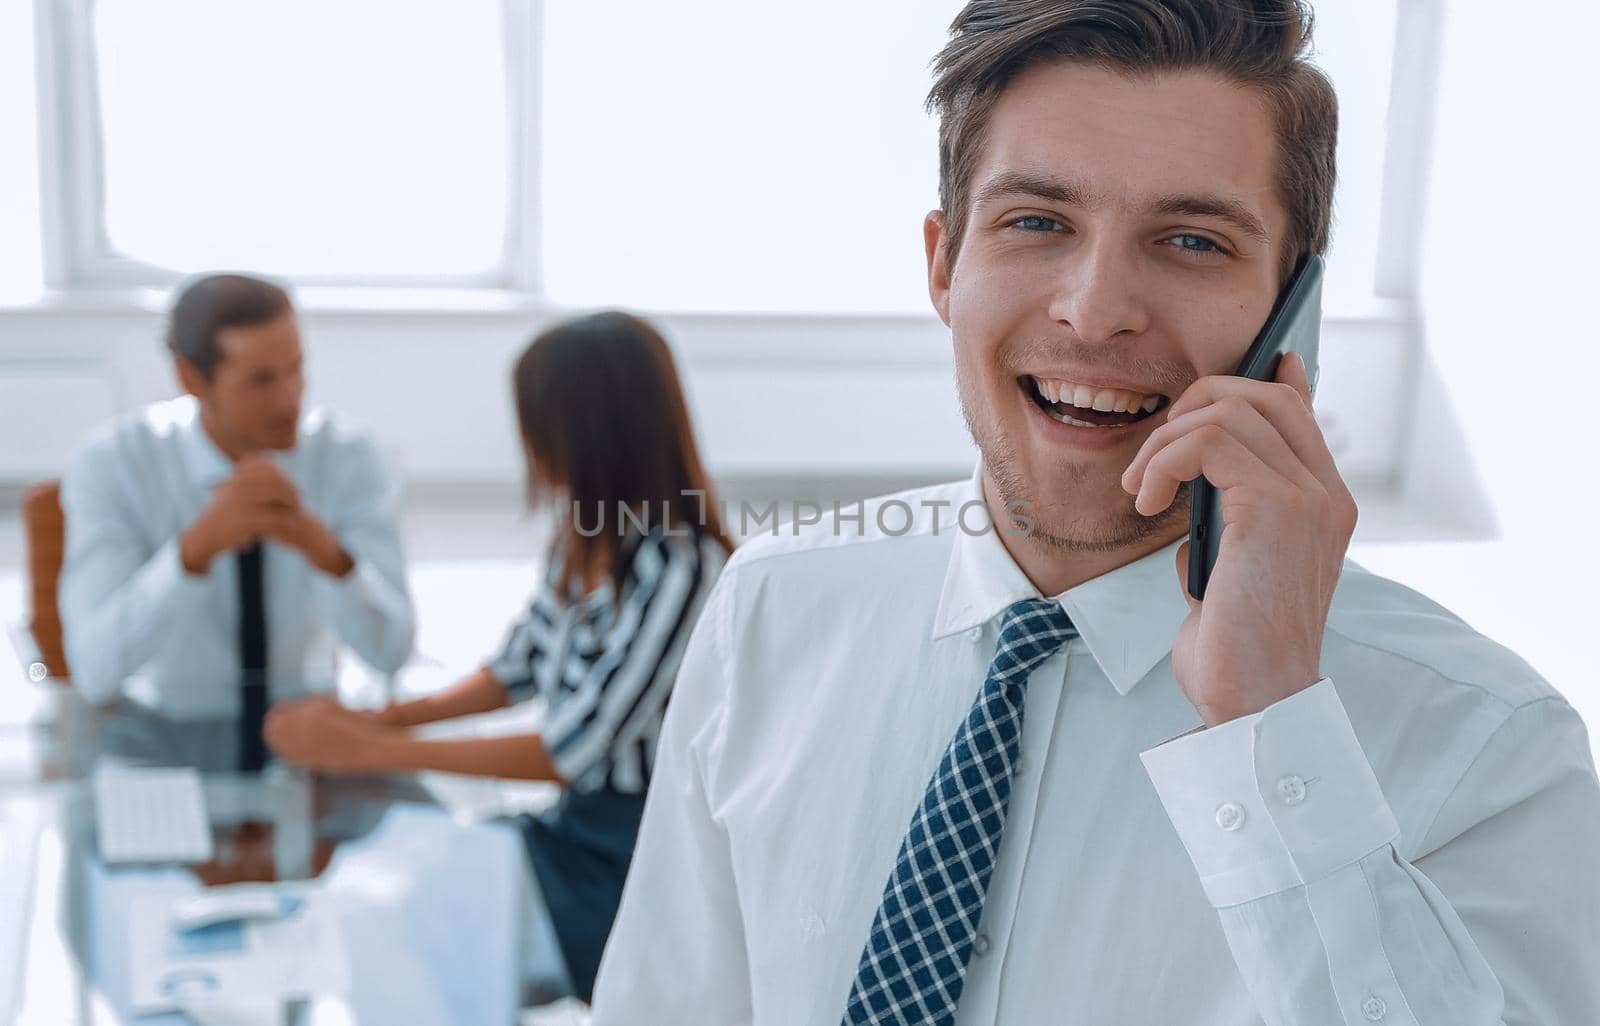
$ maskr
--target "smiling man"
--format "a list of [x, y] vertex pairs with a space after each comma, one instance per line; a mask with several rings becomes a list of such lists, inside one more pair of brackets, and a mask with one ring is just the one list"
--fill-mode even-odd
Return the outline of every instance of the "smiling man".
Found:
[[[931, 298], [952, 335], [961, 405], [982, 456], [971, 480], [888, 497], [798, 534], [759, 539], [739, 548], [722, 575], [682, 661], [629, 882], [596, 990], [596, 1022], [613, 1024], [1054, 1023], [1525, 1025], [1600, 1023], [1600, 794], [1583, 724], [1562, 697], [1520, 660], [1423, 597], [1344, 560], [1357, 512], [1313, 416], [1304, 366], [1289, 357], [1269, 383], [1230, 376], [1301, 255], [1326, 250], [1333, 190], [1336, 104], [1327, 80], [1307, 63], [1310, 13], [1293, 0], [973, 0], [955, 21], [931, 100], [941, 119], [941, 205], [924, 226]], [[1203, 604], [1186, 598], [1188, 482], [1202, 473], [1223, 492], [1225, 533]], [[991, 513], [992, 531], [950, 514], [976, 502]], [[904, 531], [888, 504], [919, 514]]]

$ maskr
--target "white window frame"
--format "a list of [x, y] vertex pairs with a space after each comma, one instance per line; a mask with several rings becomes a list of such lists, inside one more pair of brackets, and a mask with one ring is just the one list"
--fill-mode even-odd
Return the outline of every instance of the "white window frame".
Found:
[[[171, 287], [181, 274], [114, 254], [104, 224], [104, 179], [91, 18], [94, 0], [35, 0], [42, 242], [44, 287], [61, 293], [122, 291]], [[456, 308], [466, 293], [492, 294], [525, 307], [546, 307], [541, 273], [541, 106], [542, 0], [501, 0], [504, 12], [508, 134], [507, 215], [501, 259], [493, 270], [469, 275], [295, 275], [297, 285], [338, 296], [333, 304], [342, 309], [360, 308], [362, 292], [372, 296], [375, 308], [391, 309], [397, 289], [456, 295], [444, 308]], [[1377, 257], [1371, 307], [1342, 312], [1346, 319], [1391, 322], [1413, 318], [1427, 187], [1427, 157], [1431, 146], [1433, 89], [1437, 81], [1444, 0], [1400, 0], [1397, 4]], [[746, 319], [763, 315], [730, 311], [717, 316]], [[807, 314], [837, 320], [836, 311], [812, 311]]]
[[[116, 253], [105, 225], [105, 171], [92, 25], [94, 0], [34, 0], [41, 173], [40, 177], [44, 283], [47, 289], [69, 292], [169, 287], [183, 277], [181, 273]], [[539, 291], [539, 175], [542, 0], [503, 0], [507, 141], [507, 209], [501, 254], [494, 268], [481, 273], [414, 275], [375, 274], [295, 275], [296, 285], [336, 288], [495, 290], [534, 295]]]

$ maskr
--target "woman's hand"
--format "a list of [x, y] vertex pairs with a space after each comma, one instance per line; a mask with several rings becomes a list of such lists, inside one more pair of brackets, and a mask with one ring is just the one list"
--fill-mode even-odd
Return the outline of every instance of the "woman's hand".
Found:
[[264, 733], [268, 745], [286, 761], [316, 770], [328, 772], [377, 772], [390, 768], [385, 754], [400, 732], [384, 720], [388, 711], [359, 711], [348, 709], [329, 696], [317, 696], [274, 706], [266, 719]]

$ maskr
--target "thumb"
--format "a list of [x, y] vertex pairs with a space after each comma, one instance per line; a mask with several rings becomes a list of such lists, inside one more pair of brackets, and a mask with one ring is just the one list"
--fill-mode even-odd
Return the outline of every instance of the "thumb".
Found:
[[1178, 548], [1176, 556], [1176, 566], [1181, 592], [1188, 604], [1191, 612], [1200, 607], [1201, 603], [1193, 598], [1188, 587], [1188, 577], [1190, 542], [1186, 541]]

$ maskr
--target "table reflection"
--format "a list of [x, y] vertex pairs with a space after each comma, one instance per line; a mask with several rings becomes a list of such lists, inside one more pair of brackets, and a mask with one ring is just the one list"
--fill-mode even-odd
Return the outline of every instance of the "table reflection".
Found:
[[[39, 701], [29, 723], [0, 726], [0, 744], [11, 754], [0, 766], [0, 795], [34, 804], [48, 842], [42, 843], [20, 977], [31, 1008], [50, 1023], [177, 1024], [187, 1021], [178, 1015], [134, 1016], [131, 1011], [134, 910], [152, 894], [164, 902], [206, 888], [238, 883], [306, 882], [336, 914], [350, 959], [350, 1021], [445, 1026], [458, 1022], [510, 1022], [515, 1020], [523, 936], [519, 918], [526, 871], [520, 836], [504, 823], [473, 822], [443, 809], [413, 776], [320, 776], [275, 762], [255, 775], [237, 772], [238, 728], [233, 718], [176, 719], [131, 702], [95, 709], [62, 687]], [[215, 847], [209, 862], [188, 865], [110, 865], [100, 857], [92, 784], [96, 769], [114, 765], [198, 769]], [[69, 963], [73, 982], [64, 986], [51, 962]]]

